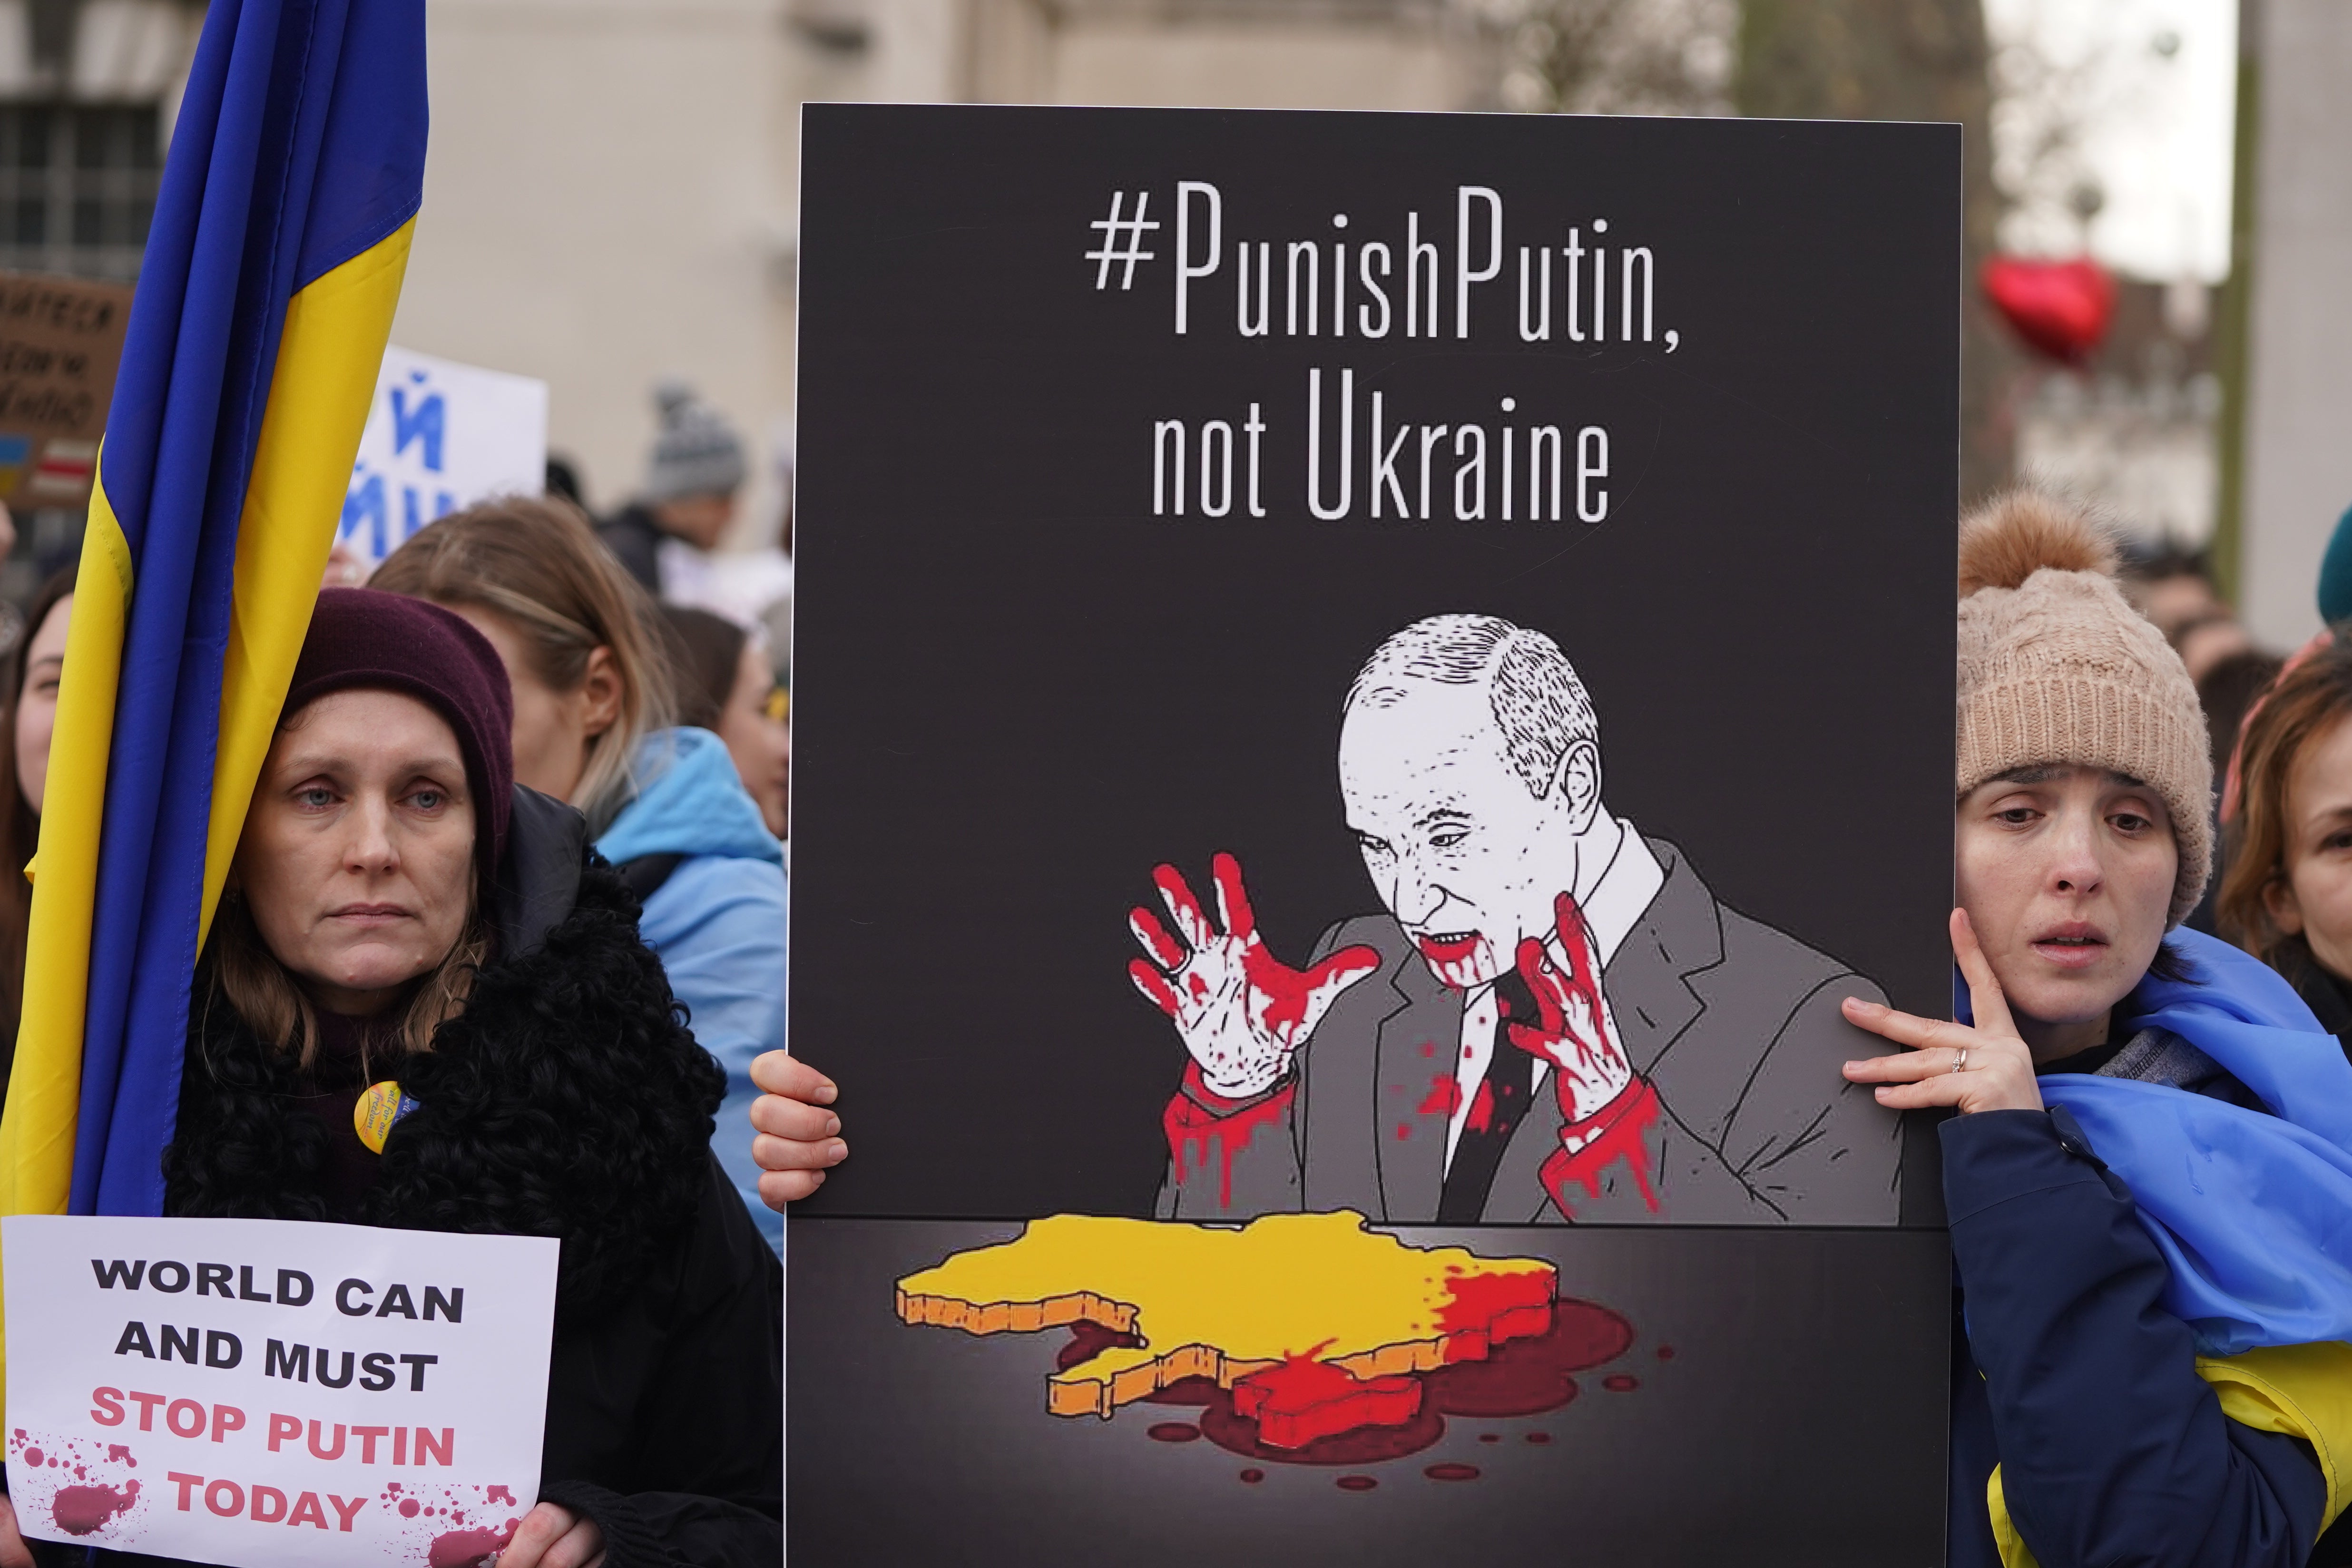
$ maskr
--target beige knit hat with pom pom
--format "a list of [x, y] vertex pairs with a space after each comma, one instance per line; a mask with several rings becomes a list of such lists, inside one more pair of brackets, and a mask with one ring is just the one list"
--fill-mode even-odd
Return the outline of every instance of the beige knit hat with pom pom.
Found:
[[2116, 551], [2104, 531], [2084, 511], [2041, 494], [2021, 489], [1994, 500], [1964, 519], [1960, 528], [1958, 634], [1957, 790], [1962, 795], [1995, 775], [2034, 764], [2069, 763], [2117, 772], [2146, 783], [2160, 795], [2171, 816], [2179, 858], [2168, 923], [2177, 926], [2200, 898], [2211, 866], [2211, 773], [2207, 733], [2197, 693], [2179, 657], [2158, 630], [2126, 603], [2115, 582]]

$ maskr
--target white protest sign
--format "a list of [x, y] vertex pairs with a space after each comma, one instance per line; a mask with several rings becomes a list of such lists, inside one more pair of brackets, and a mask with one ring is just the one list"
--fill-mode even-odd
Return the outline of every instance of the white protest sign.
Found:
[[0, 1222], [7, 1317], [6, 1464], [9, 1494], [24, 1535], [252, 1568], [325, 1562], [470, 1563], [495, 1551], [537, 1498], [559, 1243], [551, 1238], [460, 1235], [266, 1220], [16, 1215]]
[[549, 390], [545, 382], [387, 347], [342, 511], [340, 539], [371, 566], [437, 517], [496, 495], [541, 495], [544, 487]]

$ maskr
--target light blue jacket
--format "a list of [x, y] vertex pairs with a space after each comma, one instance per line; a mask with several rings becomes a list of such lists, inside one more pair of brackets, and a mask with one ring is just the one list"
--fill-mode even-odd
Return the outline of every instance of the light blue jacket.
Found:
[[664, 963], [672, 990], [688, 1010], [694, 1036], [726, 1069], [729, 1090], [717, 1118], [712, 1147], [772, 1247], [782, 1250], [782, 1217], [760, 1200], [747, 1110], [758, 1093], [748, 1074], [756, 1055], [784, 1047], [788, 889], [782, 849], [743, 788], [722, 741], [707, 730], [682, 728], [655, 732], [643, 742], [635, 761], [641, 789], [595, 846], [615, 866], [649, 854], [687, 856], [644, 904], [640, 934]]

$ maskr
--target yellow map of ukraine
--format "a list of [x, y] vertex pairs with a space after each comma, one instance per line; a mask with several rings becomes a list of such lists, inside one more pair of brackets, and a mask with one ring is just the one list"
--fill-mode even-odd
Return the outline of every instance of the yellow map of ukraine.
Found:
[[965, 1252], [898, 1282], [897, 1310], [905, 1322], [957, 1328], [977, 1334], [1039, 1331], [1084, 1321], [1143, 1339], [1139, 1346], [1116, 1346], [1048, 1378], [1048, 1409], [1060, 1415], [1106, 1415], [1186, 1377], [1210, 1377], [1226, 1388], [1253, 1374], [1309, 1359], [1366, 1381], [1486, 1358], [1495, 1343], [1544, 1332], [1550, 1323], [1557, 1270], [1542, 1258], [1484, 1258], [1460, 1247], [1418, 1248], [1370, 1230], [1362, 1215], [1344, 1212], [1264, 1216], [1241, 1228], [1067, 1215], [1035, 1221], [1014, 1241]]

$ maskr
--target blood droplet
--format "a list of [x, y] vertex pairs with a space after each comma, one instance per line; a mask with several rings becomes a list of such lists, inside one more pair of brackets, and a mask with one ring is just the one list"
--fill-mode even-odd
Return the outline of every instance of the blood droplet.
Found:
[[79, 1486], [61, 1489], [51, 1500], [51, 1514], [56, 1526], [66, 1533], [78, 1536], [90, 1534], [119, 1514], [130, 1510], [138, 1498], [141, 1482], [133, 1479], [120, 1489], [107, 1486]]
[[433, 1540], [427, 1549], [426, 1561], [429, 1568], [484, 1568], [491, 1558], [505, 1548], [512, 1539], [513, 1531], [511, 1527], [502, 1531], [480, 1528], [444, 1532]]
[[1639, 1379], [1633, 1375], [1621, 1373], [1605, 1377], [1602, 1381], [1602, 1385], [1607, 1391], [1619, 1393], [1633, 1391], [1639, 1387]]
[[25, 1448], [23, 1456], [29, 1467], [37, 1468], [44, 1464], [44, 1457], [41, 1449], [37, 1447]]
[[[1540, 1168], [1539, 1176], [1561, 1214], [1572, 1220], [1577, 1213], [1569, 1194], [1571, 1186], [1580, 1186], [1593, 1202], [1601, 1199], [1602, 1179], [1610, 1167], [1622, 1160], [1633, 1175], [1649, 1212], [1659, 1213], [1660, 1204], [1650, 1180], [1652, 1156], [1646, 1141], [1649, 1131], [1658, 1123], [1662, 1107], [1654, 1087], [1638, 1078], [1612, 1103], [1588, 1119], [1589, 1134], [1572, 1153], [1566, 1146], [1554, 1150]], [[1557, 1075], [1553, 1081], [1559, 1086], [1564, 1079]]]
[[1443, 1462], [1428, 1466], [1423, 1472], [1430, 1479], [1441, 1481], [1458, 1482], [1478, 1479], [1481, 1473], [1479, 1468], [1465, 1463]]
[[1260, 1128], [1280, 1121], [1287, 1113], [1295, 1090], [1287, 1086], [1264, 1101], [1223, 1114], [1196, 1101], [1190, 1093], [1181, 1092], [1171, 1098], [1163, 1113], [1163, 1130], [1169, 1144], [1176, 1182], [1181, 1184], [1191, 1165], [1205, 1169], [1213, 1153], [1220, 1169], [1220, 1206], [1230, 1207], [1234, 1159], [1246, 1147]]
[[1243, 1483], [1254, 1485], [1261, 1483], [1265, 1479], [1265, 1471], [1251, 1467], [1239, 1471], [1239, 1479]]
[[1675, 1352], [1673, 1346], [1669, 1344], [1662, 1344], [1656, 1348], [1655, 1355], [1658, 1360], [1662, 1362], [1673, 1360]]
[[1368, 1491], [1376, 1489], [1379, 1483], [1373, 1477], [1358, 1474], [1351, 1474], [1339, 1477], [1336, 1483], [1339, 1489], [1352, 1491]]
[[404, 1518], [414, 1518], [418, 1515], [421, 1506], [417, 1500], [412, 1497], [402, 1499], [398, 1505], [398, 1510]]
[[1174, 1422], [1164, 1422], [1152, 1425], [1147, 1431], [1147, 1436], [1154, 1441], [1168, 1443], [1188, 1443], [1199, 1440], [1202, 1435], [1200, 1427], [1191, 1423]]
[[1529, 1432], [1525, 1435], [1525, 1442], [1533, 1445], [1548, 1445], [1551, 1440], [1550, 1433], [1538, 1430]]

